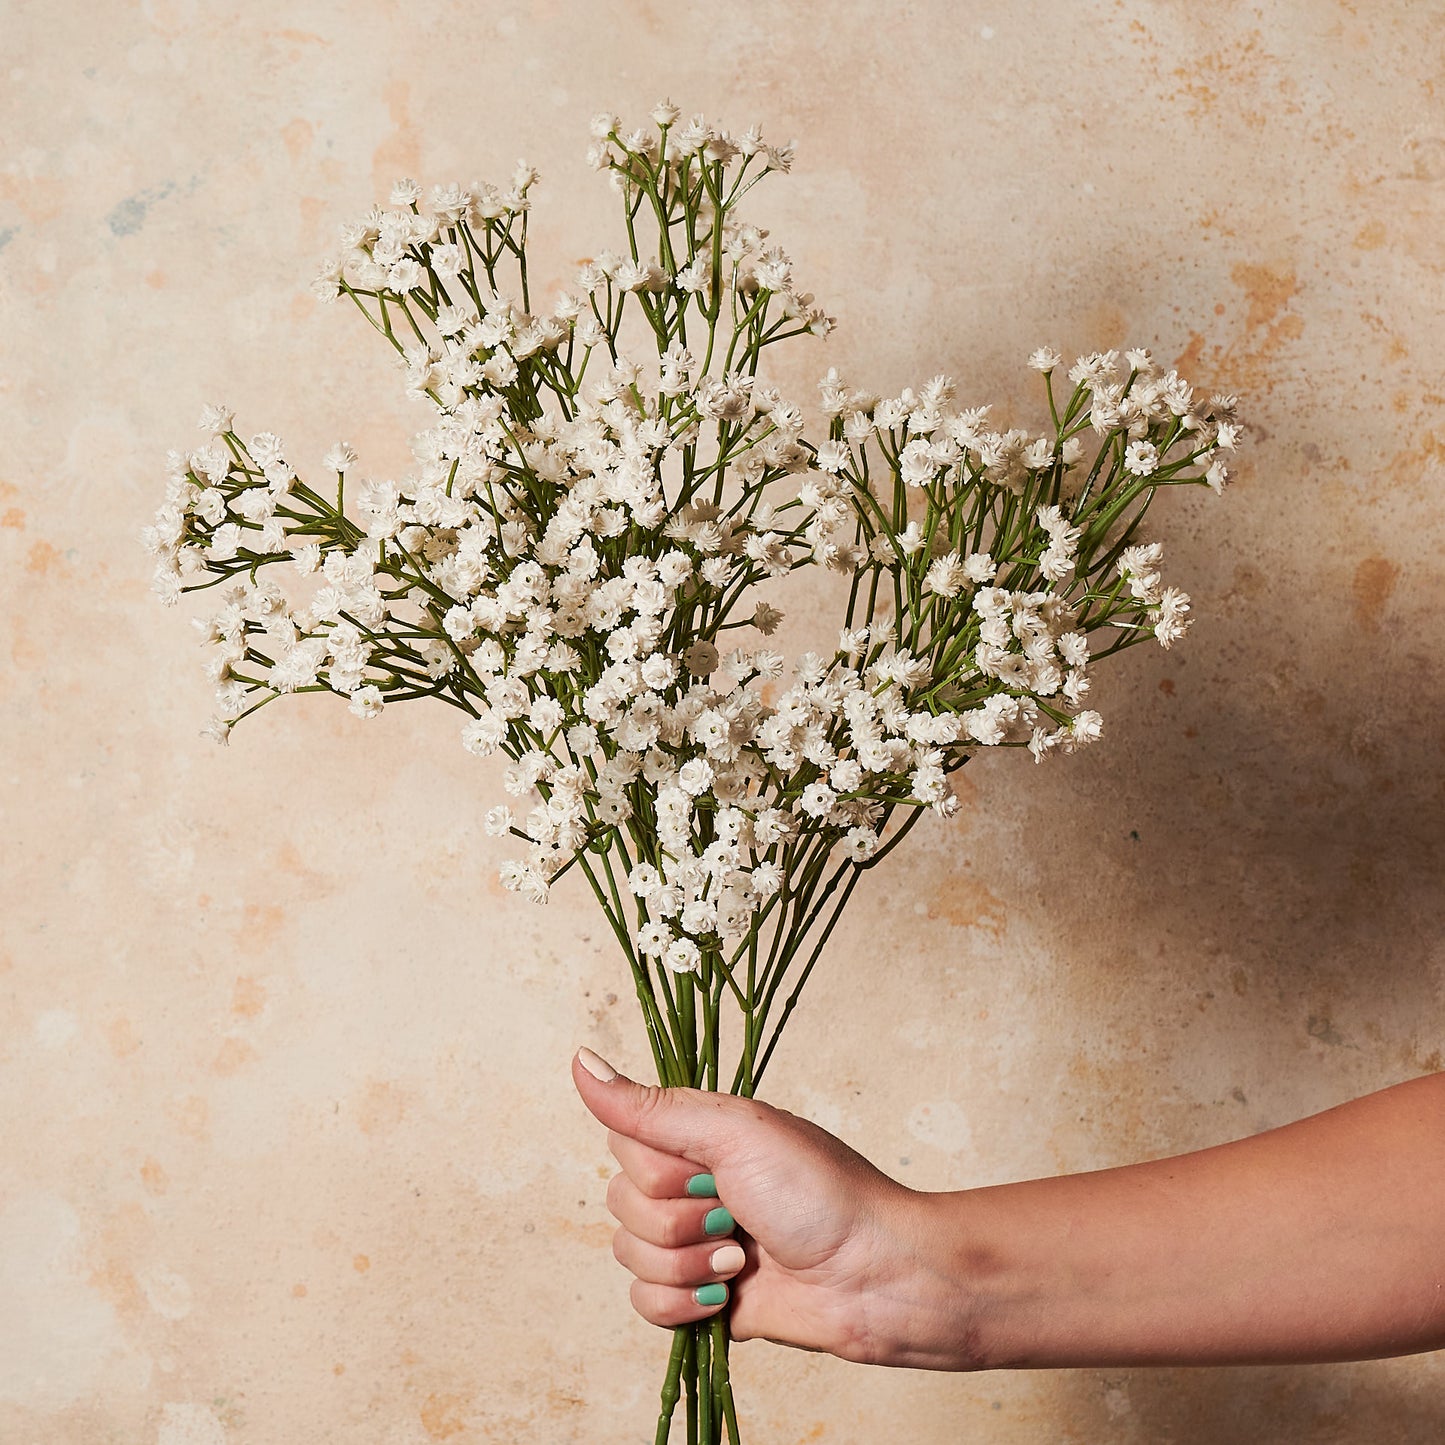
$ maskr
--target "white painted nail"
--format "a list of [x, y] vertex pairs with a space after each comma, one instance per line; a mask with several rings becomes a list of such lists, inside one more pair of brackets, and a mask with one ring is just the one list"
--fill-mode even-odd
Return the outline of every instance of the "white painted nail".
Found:
[[713, 1252], [710, 1258], [710, 1266], [715, 1273], [722, 1274], [732, 1273], [740, 1269], [746, 1261], [746, 1256], [742, 1247], [736, 1243], [723, 1246]]
[[617, 1071], [605, 1060], [588, 1048], [584, 1047], [579, 1049], [577, 1057], [584, 1069], [600, 1082], [607, 1083], [618, 1077]]

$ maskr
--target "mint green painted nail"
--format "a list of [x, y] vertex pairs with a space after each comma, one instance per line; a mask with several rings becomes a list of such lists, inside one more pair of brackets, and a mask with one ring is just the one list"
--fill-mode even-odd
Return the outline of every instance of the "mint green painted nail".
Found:
[[707, 1212], [703, 1222], [705, 1233], [711, 1236], [719, 1236], [730, 1232], [734, 1227], [735, 1222], [733, 1217], [725, 1207], [718, 1206]]
[[687, 1181], [686, 1188], [687, 1194], [692, 1197], [714, 1197], [718, 1194], [715, 1179], [712, 1173], [700, 1173], [693, 1176]]
[[703, 1306], [716, 1306], [725, 1303], [728, 1298], [728, 1288], [726, 1284], [720, 1283], [712, 1283], [697, 1288], [694, 1292], [694, 1298], [697, 1304]]

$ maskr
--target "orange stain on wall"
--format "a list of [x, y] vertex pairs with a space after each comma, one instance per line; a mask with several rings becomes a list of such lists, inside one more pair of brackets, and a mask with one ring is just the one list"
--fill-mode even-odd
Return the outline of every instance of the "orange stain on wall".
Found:
[[392, 122], [392, 132], [373, 152], [373, 183], [380, 190], [388, 190], [392, 182], [403, 176], [414, 175], [420, 168], [420, 142], [409, 111], [409, 85], [402, 81], [395, 81], [385, 86], [382, 93]]
[[234, 1014], [252, 1019], [261, 1013], [267, 998], [267, 991], [259, 981], [249, 976], [239, 976], [233, 986], [231, 1009]]
[[26, 560], [26, 570], [35, 575], [47, 575], [62, 559], [62, 554], [57, 548], [42, 540], [38, 540], [30, 547]]
[[455, 1394], [431, 1394], [420, 1408], [420, 1421], [429, 1438], [433, 1440], [445, 1440], [460, 1434], [468, 1429], [465, 1413], [469, 1404], [469, 1397]]
[[142, 1308], [142, 1299], [139, 1284], [133, 1272], [124, 1264], [114, 1259], [107, 1259], [89, 1272], [87, 1283], [113, 1306], [117, 1313], [122, 1316], [139, 1314]]
[[209, 1117], [209, 1107], [206, 1100], [200, 1096], [193, 1095], [171, 1102], [168, 1112], [175, 1127], [180, 1133], [199, 1140], [204, 1139], [208, 1133]]
[[256, 1051], [244, 1041], [233, 1037], [225, 1038], [212, 1063], [212, 1072], [222, 1077], [231, 1077], [257, 1057]]
[[1378, 631], [1383, 610], [1394, 591], [1400, 575], [1399, 565], [1382, 556], [1371, 556], [1361, 561], [1355, 571], [1351, 588], [1354, 616], [1361, 626], [1370, 631]]
[[565, 1216], [557, 1216], [548, 1221], [547, 1228], [550, 1235], [572, 1238], [596, 1248], [601, 1248], [609, 1244], [615, 1231], [611, 1225], [604, 1221], [582, 1223]]
[[956, 927], [977, 927], [999, 936], [1007, 920], [1006, 906], [986, 886], [968, 877], [951, 874], [942, 881], [929, 900], [927, 917], [931, 920], [942, 919]]
[[1267, 394], [1275, 387], [1275, 360], [1286, 344], [1301, 337], [1305, 328], [1304, 318], [1286, 308], [1301, 289], [1294, 273], [1261, 264], [1237, 263], [1230, 275], [1243, 292], [1247, 306], [1244, 322], [1244, 336], [1227, 345], [1207, 345], [1204, 334], [1192, 331], [1189, 342], [1173, 363], [1182, 373], [1199, 377], [1203, 382], [1212, 377], [1228, 378], [1229, 387], [1242, 393]]
[[[1398, 485], [1407, 480], [1419, 483], [1445, 470], [1445, 437], [1432, 430], [1426, 429], [1421, 431], [1412, 445], [1394, 454], [1382, 469], [1381, 478], [1392, 485]], [[1424, 400], [1428, 403], [1432, 399], [1427, 396]]]
[[293, 163], [299, 161], [306, 150], [310, 147], [313, 135], [313, 127], [304, 118], [296, 117], [289, 122], [281, 129], [281, 136]]
[[104, 1031], [109, 1049], [116, 1058], [125, 1058], [135, 1053], [141, 1047], [142, 1041], [136, 1034], [131, 1021], [125, 1017], [118, 1017], [106, 1025]]
[[243, 910], [242, 926], [238, 931], [244, 945], [250, 950], [266, 950], [276, 943], [286, 918], [285, 910], [278, 905], [253, 903], [245, 906]]
[[1387, 234], [1384, 222], [1377, 220], [1372, 220], [1363, 226], [1354, 236], [1353, 244], [1356, 249], [1368, 251], [1377, 249], [1385, 244]]
[[402, 1090], [390, 1081], [373, 1080], [367, 1087], [358, 1103], [356, 1115], [359, 1128], [368, 1135], [378, 1135], [388, 1133], [400, 1123], [406, 1111], [406, 1099]]
[[1294, 273], [1276, 271], [1264, 265], [1240, 263], [1232, 268], [1231, 277], [1245, 293], [1249, 306], [1245, 321], [1246, 327], [1252, 331], [1271, 323], [1299, 290], [1299, 285]]

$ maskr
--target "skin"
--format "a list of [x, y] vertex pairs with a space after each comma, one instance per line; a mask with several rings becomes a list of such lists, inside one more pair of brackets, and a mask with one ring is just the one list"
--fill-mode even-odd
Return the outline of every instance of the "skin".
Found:
[[[1445, 1072], [1413, 1080], [1249, 1139], [1123, 1168], [955, 1192], [922, 1193], [900, 1185], [818, 1126], [766, 1104], [693, 1090], [648, 1088], [618, 1075], [604, 1082], [610, 1067], [585, 1050], [573, 1060], [573, 1080], [621, 1167], [608, 1188], [616, 1257], [633, 1274], [632, 1303], [645, 1320], [669, 1327], [720, 1312], [695, 1303], [693, 1289], [720, 1279], [729, 1283], [733, 1338], [763, 1338], [860, 1362], [945, 1370], [1088, 1366], [1313, 1362], [1371, 1358], [1445, 1348]], [[709, 1238], [702, 1220], [721, 1199], [738, 1224], [731, 1238]], [[718, 1198], [689, 1198], [686, 1182], [703, 1171], [715, 1176]], [[742, 1257], [714, 1256], [735, 1239]]]

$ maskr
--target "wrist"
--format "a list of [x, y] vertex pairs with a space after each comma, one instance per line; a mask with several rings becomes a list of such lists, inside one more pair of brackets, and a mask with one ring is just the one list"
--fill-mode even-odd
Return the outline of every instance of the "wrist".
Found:
[[873, 1220], [872, 1266], [857, 1295], [859, 1317], [839, 1353], [845, 1358], [886, 1366], [956, 1371], [989, 1368], [987, 1282], [998, 1273], [977, 1225], [971, 1192], [927, 1193], [896, 1186], [896, 1192], [880, 1203]]

